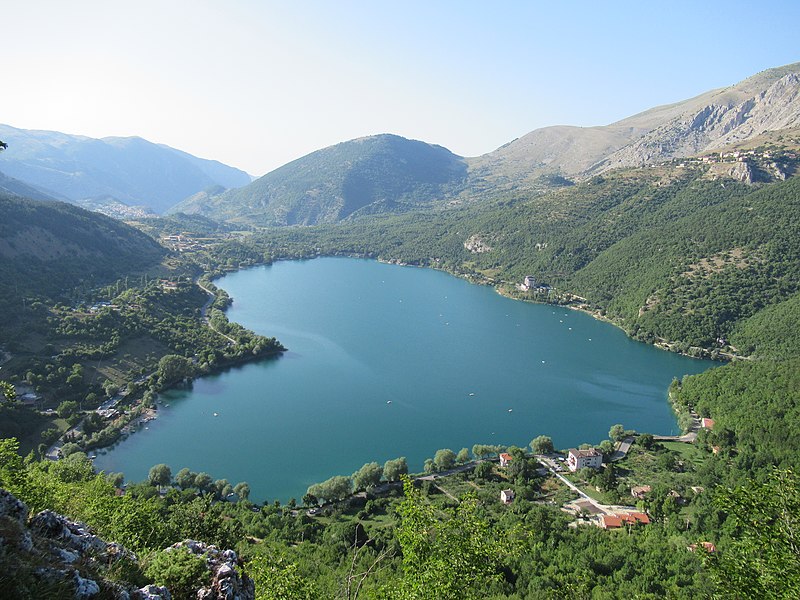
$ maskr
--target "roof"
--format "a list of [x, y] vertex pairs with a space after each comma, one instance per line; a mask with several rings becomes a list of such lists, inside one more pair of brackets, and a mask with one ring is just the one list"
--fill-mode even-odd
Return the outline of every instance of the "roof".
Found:
[[708, 418], [702, 418], [701, 421], [701, 427], [709, 429], [713, 429], [715, 423], [714, 419]]
[[503, 494], [507, 496], [514, 496], [514, 490], [512, 489], [504, 489], [506, 490], [501, 490], [501, 494]]
[[615, 514], [617, 515], [600, 515], [601, 525], [605, 528], [618, 528], [623, 526], [623, 524], [650, 524], [650, 519], [645, 513], [635, 512]]
[[638, 512], [632, 512], [620, 516], [625, 521], [629, 523], [636, 523], [649, 524], [650, 520], [648, 516], [644, 513]]
[[689, 546], [688, 549], [693, 552], [697, 549], [698, 545], [703, 547], [706, 552], [711, 553], [716, 552], [716, 546], [712, 542], [704, 541], [698, 544], [694, 543]]
[[571, 448], [568, 453], [573, 455], [577, 458], [578, 457], [590, 457], [599, 456], [602, 454], [594, 448], [586, 450], [582, 450]]
[[512, 455], [511, 455], [507, 453], [500, 453], [499, 455], [499, 459], [508, 461], [513, 459]]
[[622, 526], [622, 520], [620, 517], [613, 515], [600, 515], [601, 524], [605, 528], [618, 528]]

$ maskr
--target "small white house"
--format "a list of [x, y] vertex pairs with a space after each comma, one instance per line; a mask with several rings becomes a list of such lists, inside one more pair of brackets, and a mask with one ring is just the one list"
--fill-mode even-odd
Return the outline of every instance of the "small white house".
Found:
[[511, 504], [515, 497], [515, 492], [511, 489], [501, 490], [500, 497], [502, 504]]
[[499, 456], [500, 463], [499, 464], [500, 467], [503, 468], [507, 467], [513, 459], [513, 458], [510, 454], [506, 453], [500, 453]]
[[602, 467], [602, 453], [593, 448], [586, 450], [573, 449], [569, 449], [567, 462], [570, 471], [574, 472], [585, 467], [598, 469]]

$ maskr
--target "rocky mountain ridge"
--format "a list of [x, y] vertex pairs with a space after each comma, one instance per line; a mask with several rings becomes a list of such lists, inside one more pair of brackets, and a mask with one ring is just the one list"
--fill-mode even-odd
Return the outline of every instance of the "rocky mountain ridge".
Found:
[[499, 189], [531, 188], [542, 174], [555, 173], [574, 180], [581, 180], [615, 168], [640, 166], [670, 159], [686, 157], [718, 150], [730, 145], [746, 141], [766, 132], [800, 127], [800, 62], [761, 72], [730, 87], [711, 91], [684, 101], [654, 108], [605, 126], [591, 127], [556, 126], [537, 129], [486, 155], [468, 159], [471, 183], [485, 179]]

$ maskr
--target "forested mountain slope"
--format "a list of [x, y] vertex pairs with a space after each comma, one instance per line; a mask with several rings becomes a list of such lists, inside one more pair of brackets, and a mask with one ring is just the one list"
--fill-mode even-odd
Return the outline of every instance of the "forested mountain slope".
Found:
[[[270, 232], [276, 253], [308, 243], [325, 251], [364, 254], [421, 265], [434, 266], [491, 280], [508, 282], [511, 293], [527, 274], [557, 289], [556, 294], [570, 293], [581, 297], [641, 340], [674, 342], [686, 352], [691, 345], [708, 349], [726, 347], [739, 326], [763, 309], [784, 302], [800, 290], [800, 206], [800, 177], [748, 185], [718, 174], [714, 166], [698, 160], [691, 164], [669, 163], [659, 167], [623, 170], [594, 178], [582, 184], [538, 195], [507, 195], [504, 199], [479, 205], [391, 217], [379, 217], [311, 231]], [[796, 169], [795, 153], [775, 150], [763, 161], [780, 162], [788, 173]], [[748, 352], [758, 348], [757, 319], [747, 325]], [[754, 160], [751, 168], [759, 171], [761, 163]]]
[[202, 195], [175, 206], [171, 211], [201, 214], [219, 220], [228, 220], [259, 225], [309, 225], [334, 222], [362, 214], [405, 211], [427, 205], [446, 196], [462, 184], [466, 176], [466, 165], [462, 159], [444, 148], [392, 135], [377, 135], [344, 142], [312, 153], [271, 172], [245, 187], [214, 196]]
[[150, 237], [135, 229], [111, 218], [60, 202], [31, 200], [5, 194], [0, 196], [0, 280], [4, 283], [0, 288], [0, 304], [8, 318], [13, 318], [13, 311], [22, 307], [24, 302], [39, 298], [57, 298], [81, 286], [88, 288], [103, 280], [112, 279], [157, 263], [165, 254], [164, 249]]

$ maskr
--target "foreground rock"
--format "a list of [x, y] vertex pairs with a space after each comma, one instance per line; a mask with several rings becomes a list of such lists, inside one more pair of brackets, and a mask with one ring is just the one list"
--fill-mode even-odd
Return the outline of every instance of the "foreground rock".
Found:
[[171, 549], [186, 548], [193, 554], [204, 558], [211, 573], [211, 583], [197, 591], [197, 600], [255, 600], [255, 582], [244, 573], [240, 575], [236, 568], [241, 566], [235, 550], [220, 550], [215, 546], [192, 540], [188, 540], [172, 545]]
[[[0, 489], [0, 578], [4, 582], [0, 590], [0, 598], [35, 598], [88, 600], [98, 598], [113, 598], [121, 600], [172, 600], [172, 595], [166, 587], [152, 584], [140, 588], [133, 584], [111, 580], [106, 575], [121, 559], [136, 564], [137, 556], [118, 544], [107, 542], [96, 536], [86, 524], [70, 520], [50, 510], [45, 510], [30, 518], [28, 507], [8, 491]], [[189, 540], [174, 545], [169, 549], [186, 548], [193, 554], [203, 558], [210, 573], [210, 583], [196, 592], [197, 600], [255, 600], [255, 584], [241, 569], [241, 562], [233, 550], [220, 550], [212, 545]]]

